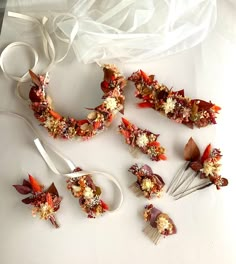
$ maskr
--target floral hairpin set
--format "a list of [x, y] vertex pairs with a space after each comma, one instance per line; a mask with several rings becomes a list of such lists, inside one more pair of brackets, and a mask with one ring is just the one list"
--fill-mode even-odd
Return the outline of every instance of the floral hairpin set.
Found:
[[[45, 76], [38, 76], [31, 71], [30, 73], [33, 83], [29, 94], [30, 106], [41, 125], [47, 129], [50, 135], [56, 138], [70, 139], [77, 137], [88, 139], [96, 135], [110, 125], [118, 111], [123, 114], [125, 101], [124, 90], [127, 82], [115, 65], [103, 65], [104, 77], [100, 87], [104, 93], [102, 104], [92, 109], [86, 119], [79, 120], [69, 117], [64, 117], [54, 110], [51, 99], [47, 93], [49, 79]], [[127, 79], [134, 82], [136, 89], [135, 96], [143, 101], [138, 106], [152, 108], [175, 122], [183, 124], [190, 128], [195, 126], [199, 128], [216, 123], [215, 119], [220, 108], [212, 103], [197, 99], [190, 99], [184, 95], [184, 90], [174, 91], [154, 80], [154, 75], [149, 76], [140, 69]], [[213, 149], [208, 145], [202, 156], [194, 140], [190, 138], [184, 149], [184, 158], [186, 162], [173, 179], [166, 192], [176, 199], [181, 198], [195, 191], [214, 185], [219, 188], [228, 184], [227, 180], [219, 175], [221, 154], [219, 149]], [[32, 194], [21, 202], [33, 205], [33, 215], [38, 214], [43, 219], [50, 220], [54, 226], [58, 227], [54, 214], [59, 208], [61, 199], [53, 183], [46, 191], [41, 187], [31, 175], [28, 181], [24, 180], [22, 185], [13, 185], [20, 194]], [[158, 142], [159, 135], [148, 130], [140, 128], [123, 117], [121, 124], [118, 126], [118, 130], [133, 151], [139, 150], [154, 161], [166, 160], [165, 148]], [[74, 197], [78, 198], [80, 206], [90, 218], [94, 218], [108, 210], [107, 204], [100, 199], [101, 189], [95, 185], [90, 174], [68, 179], [67, 187]], [[160, 198], [164, 191], [165, 183], [161, 176], [153, 172], [148, 165], [139, 166], [135, 163], [128, 170], [138, 178], [130, 187], [137, 196], [143, 196], [148, 199], [156, 197]], [[175, 234], [177, 229], [173, 221], [169, 216], [150, 204], [145, 207], [144, 214], [144, 220], [149, 223], [143, 232], [155, 243], [159, 242], [160, 237]], [[200, 181], [199, 185], [192, 186], [196, 179]]]

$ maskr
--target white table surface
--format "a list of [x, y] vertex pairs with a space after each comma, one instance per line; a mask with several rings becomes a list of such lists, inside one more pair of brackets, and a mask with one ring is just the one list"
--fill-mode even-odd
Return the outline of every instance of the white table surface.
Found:
[[[0, 166], [1, 170], [0, 193], [0, 264], [33, 264], [96, 263], [101, 264], [140, 263], [163, 263], [200, 264], [214, 263], [236, 264], [235, 199], [235, 135], [233, 127], [235, 120], [235, 81], [236, 51], [234, 42], [226, 38], [219, 26], [203, 41], [203, 43], [189, 50], [154, 62], [135, 64], [136, 65], [116, 63], [126, 77], [134, 71], [142, 69], [148, 73], [157, 75], [158, 80], [177, 90], [183, 88], [189, 97], [209, 100], [221, 106], [222, 110], [217, 120], [217, 125], [193, 130], [170, 121], [151, 109], [137, 109], [133, 86], [130, 82], [126, 89], [125, 117], [139, 126], [160, 134], [159, 141], [167, 148], [168, 161], [152, 162], [144, 154], [135, 159], [130, 153], [122, 138], [117, 132], [117, 126], [120, 122], [120, 114], [108, 130], [88, 141], [64, 141], [51, 139], [45, 130], [39, 126], [30, 109], [19, 101], [14, 94], [16, 82], [8, 79], [0, 71], [0, 107], [23, 115], [30, 119], [44, 139], [66, 155], [79, 166], [87, 170], [98, 170], [110, 173], [118, 179], [122, 186], [125, 198], [122, 208], [114, 213], [108, 213], [98, 219], [87, 219], [79, 207], [78, 203], [66, 189], [65, 179], [52, 173], [42, 159], [33, 144], [33, 134], [21, 120], [1, 115], [0, 143], [1, 151]], [[151, 166], [156, 173], [160, 174], [168, 185], [177, 170], [183, 163], [182, 149], [191, 135], [202, 151], [209, 142], [222, 150], [223, 156], [222, 175], [229, 179], [229, 186], [218, 191], [213, 187], [195, 193], [176, 202], [166, 194], [160, 199], [152, 199], [152, 203], [164, 212], [168, 213], [177, 225], [178, 234], [163, 239], [156, 247], [142, 232], [145, 224], [142, 218], [143, 207], [150, 202], [144, 198], [138, 198], [127, 188], [135, 179], [127, 170], [134, 163], [145, 163]], [[50, 93], [58, 112], [78, 118], [86, 114], [85, 107], [93, 107], [101, 102], [100, 82], [103, 76], [101, 69], [96, 64], [85, 65], [77, 63], [72, 51], [66, 59], [55, 67], [51, 73]], [[62, 228], [55, 230], [49, 223], [32, 218], [30, 209], [21, 202], [21, 196], [13, 189], [12, 184], [20, 183], [23, 178], [27, 178], [27, 173], [31, 173], [47, 186], [54, 181], [63, 197], [61, 208], [56, 216]], [[6, 18], [0, 45], [1, 50], [12, 41], [23, 40], [31, 42], [40, 53], [40, 43], [24, 29], [22, 35], [19, 31], [14, 32], [13, 22]], [[14, 54], [10, 55], [6, 65], [15, 73], [20, 73], [29, 66], [28, 53], [22, 51], [17, 54], [18, 61]], [[110, 201], [113, 197], [113, 188], [101, 179], [96, 179], [102, 188], [104, 183], [104, 197]]]

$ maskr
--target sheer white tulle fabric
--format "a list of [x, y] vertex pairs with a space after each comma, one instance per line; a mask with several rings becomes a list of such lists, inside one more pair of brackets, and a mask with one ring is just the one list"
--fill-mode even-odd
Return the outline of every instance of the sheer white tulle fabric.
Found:
[[[120, 1], [114, 0], [103, 0], [99, 1], [91, 0], [79, 0], [71, 7], [70, 12], [78, 18], [79, 26], [77, 37], [73, 45], [75, 53], [79, 61], [86, 63], [91, 63], [97, 61], [105, 61], [111, 59], [118, 59], [123, 62], [129, 62], [136, 63], [142, 61], [150, 61], [168, 55], [176, 53], [194, 46], [202, 41], [214, 26], [216, 21], [216, 0], [196, 0], [192, 1], [186, 0], [124, 0]], [[68, 19], [58, 22], [59, 27], [68, 37], [70, 33], [73, 21]]]

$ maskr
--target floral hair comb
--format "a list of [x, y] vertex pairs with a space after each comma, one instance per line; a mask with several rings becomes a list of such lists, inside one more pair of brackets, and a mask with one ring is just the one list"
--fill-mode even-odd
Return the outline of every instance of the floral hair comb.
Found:
[[54, 183], [52, 183], [48, 189], [44, 190], [44, 187], [38, 183], [38, 182], [33, 176], [29, 175], [29, 181], [28, 181], [24, 179], [22, 185], [13, 185], [18, 192], [23, 195], [26, 195], [31, 194], [28, 197], [23, 199], [22, 202], [26, 204], [29, 204], [33, 206], [32, 213], [33, 217], [36, 217], [36, 215], [39, 215], [40, 219], [47, 220], [51, 222], [54, 227], [58, 228], [59, 226], [56, 220], [55, 216], [55, 212], [59, 210], [62, 197], [60, 197]]
[[177, 91], [175, 92], [170, 89], [156, 80], [154, 80], [154, 75], [149, 76], [141, 70], [134, 73], [127, 79], [134, 82], [136, 87], [136, 91], [135, 96], [144, 102], [138, 104], [142, 108], [152, 108], [157, 111], [158, 111], [170, 119], [183, 124], [191, 128], [195, 126], [199, 128], [204, 127], [211, 124], [216, 124], [216, 116], [221, 108], [213, 103], [197, 99], [190, 99], [184, 95], [184, 90]]
[[[102, 192], [100, 188], [101, 187], [96, 186], [93, 181], [91, 175], [88, 174], [80, 177], [72, 178], [67, 180], [67, 186], [68, 190], [70, 190], [74, 197], [79, 199], [79, 203], [82, 209], [88, 216], [88, 218], [95, 218], [95, 217], [100, 215], [107, 211], [109, 208], [107, 204], [104, 201], [100, 199], [100, 196]], [[79, 167], [74, 170], [74, 172], [77, 172], [82, 171]]]
[[164, 186], [165, 184], [163, 180], [159, 175], [155, 174], [149, 166], [145, 164], [145, 165], [139, 167], [136, 163], [129, 168], [130, 172], [136, 176], [137, 176], [137, 180], [130, 186], [130, 189], [138, 196], [144, 195], [145, 197], [149, 199], [153, 197], [158, 197], [158, 198], [162, 195]]
[[[229, 181], [225, 178], [223, 178], [219, 175], [221, 166], [220, 161], [222, 156], [220, 150], [216, 148], [212, 149], [211, 144], [207, 146], [201, 158], [199, 149], [194, 140], [190, 138], [184, 149], [184, 157], [186, 162], [182, 168], [178, 172], [173, 179], [167, 191], [172, 195], [173, 195], [175, 199], [179, 199], [195, 191], [203, 189], [212, 185], [215, 185], [218, 190], [220, 187], [227, 186]], [[193, 181], [198, 178], [201, 180], [200, 184], [192, 187]], [[189, 175], [189, 169], [191, 170]]]
[[93, 111], [88, 114], [87, 119], [77, 120], [71, 117], [64, 117], [54, 110], [52, 104], [52, 100], [47, 94], [49, 79], [45, 76], [38, 76], [31, 71], [30, 73], [33, 83], [30, 91], [29, 96], [31, 102], [30, 106], [34, 112], [34, 116], [40, 121], [41, 125], [45, 127], [48, 130], [49, 134], [55, 138], [61, 138], [68, 139], [77, 137], [81, 137], [84, 139], [89, 139], [102, 131], [111, 124], [115, 115], [119, 112], [123, 113], [124, 109], [124, 104], [125, 98], [123, 92], [126, 85], [126, 81], [117, 68], [113, 65], [103, 65], [104, 79], [101, 83], [101, 88], [104, 93], [103, 98], [104, 100], [102, 104], [94, 108], [88, 108]]
[[148, 236], [151, 239], [153, 243], [157, 244], [160, 238], [163, 237], [171, 235], [176, 234], [177, 230], [175, 225], [171, 218], [166, 214], [162, 213], [159, 209], [155, 208], [152, 204], [145, 206], [144, 215], [144, 220], [149, 223], [145, 228], [143, 231], [147, 237]]
[[119, 126], [119, 131], [124, 137], [125, 138], [125, 142], [129, 145], [134, 149], [138, 149], [145, 154], [149, 156], [151, 160], [157, 161], [162, 160], [166, 160], [165, 152], [165, 148], [161, 146], [157, 139], [159, 135], [153, 133], [147, 130], [143, 130], [130, 122], [124, 118], [122, 118], [122, 122]]

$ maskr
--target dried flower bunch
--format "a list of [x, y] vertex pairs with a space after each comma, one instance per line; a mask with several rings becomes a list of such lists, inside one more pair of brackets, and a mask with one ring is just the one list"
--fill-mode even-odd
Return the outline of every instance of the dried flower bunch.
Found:
[[152, 204], [145, 206], [144, 215], [144, 220], [149, 223], [143, 231], [144, 231], [145, 235], [146, 235], [156, 244], [162, 236], [167, 236], [171, 235], [176, 234], [177, 230], [175, 225], [171, 218], [166, 214], [162, 213], [159, 209], [155, 208]]
[[221, 108], [213, 103], [197, 99], [190, 99], [184, 95], [184, 90], [177, 91], [173, 91], [164, 85], [159, 83], [157, 80], [154, 80], [154, 75], [149, 76], [141, 70], [134, 73], [127, 79], [134, 82], [136, 89], [135, 96], [144, 102], [138, 104], [142, 108], [152, 108], [157, 111], [164, 115], [170, 119], [187, 126], [191, 128], [195, 126], [199, 128], [207, 126], [207, 125], [216, 124], [216, 116]]
[[114, 65], [103, 65], [104, 79], [101, 84], [101, 88], [104, 93], [102, 98], [104, 99], [103, 103], [93, 109], [88, 115], [86, 119], [80, 120], [70, 117], [64, 117], [54, 110], [52, 104], [52, 100], [47, 94], [48, 85], [49, 81], [47, 76], [37, 76], [31, 70], [30, 73], [33, 83], [29, 95], [31, 102], [30, 106], [34, 112], [35, 117], [40, 121], [41, 125], [45, 127], [48, 130], [49, 134], [55, 138], [60, 138], [69, 139], [77, 137], [81, 137], [84, 139], [88, 139], [102, 131], [111, 124], [115, 115], [119, 112], [123, 113], [124, 109], [124, 104], [125, 98], [123, 94], [126, 84], [126, 80], [125, 78]]
[[150, 157], [151, 160], [157, 161], [162, 160], [166, 160], [165, 152], [165, 148], [161, 146], [159, 142], [157, 142], [157, 139], [159, 135], [153, 133], [147, 130], [143, 130], [130, 122], [124, 118], [122, 118], [122, 122], [119, 126], [119, 132], [124, 136], [126, 143], [132, 147], [133, 148], [138, 148], [142, 152]]
[[62, 197], [60, 197], [54, 183], [52, 183], [48, 189], [44, 190], [44, 187], [38, 183], [38, 182], [33, 176], [29, 175], [29, 181], [28, 181], [24, 179], [22, 185], [13, 185], [18, 192], [23, 195], [27, 195], [30, 194], [30, 196], [22, 200], [23, 203], [32, 205], [33, 206], [32, 213], [33, 217], [35, 217], [39, 214], [40, 219], [47, 220], [51, 222], [54, 227], [58, 228], [59, 226], [56, 220], [55, 216], [55, 212], [59, 210]]
[[163, 188], [165, 184], [163, 180], [159, 175], [155, 174], [149, 166], [145, 164], [145, 165], [139, 167], [136, 163], [129, 168], [130, 172], [136, 176], [137, 176], [137, 181], [133, 183], [130, 187], [135, 193], [138, 196], [143, 195], [147, 198], [149, 199], [153, 197], [158, 197], [158, 198], [162, 195], [163, 191]]
[[[87, 175], [79, 177], [73, 178], [67, 180], [67, 187], [71, 192], [74, 197], [79, 199], [79, 203], [82, 209], [88, 216], [88, 218], [95, 218], [100, 215], [107, 211], [109, 209], [107, 204], [103, 202], [104, 201], [100, 199], [101, 193], [101, 189], [97, 186], [94, 183], [92, 179], [91, 175]], [[75, 171], [80, 171], [82, 170], [78, 167]]]
[[[218, 190], [221, 187], [228, 185], [228, 180], [220, 175], [220, 168], [221, 166], [220, 161], [222, 156], [220, 150], [216, 148], [212, 148], [210, 144], [206, 147], [202, 156], [201, 157], [199, 149], [194, 140], [191, 137], [185, 146], [184, 151], [184, 156], [186, 163], [182, 169], [177, 174], [173, 180], [168, 190], [174, 197], [178, 199], [197, 190], [205, 188], [210, 186], [214, 184]], [[200, 185], [190, 188], [192, 183], [197, 176], [199, 176], [199, 179], [204, 180]], [[194, 172], [189, 175], [187, 173], [190, 167]], [[183, 191], [176, 193], [179, 189]]]

